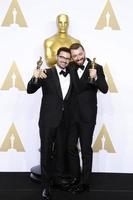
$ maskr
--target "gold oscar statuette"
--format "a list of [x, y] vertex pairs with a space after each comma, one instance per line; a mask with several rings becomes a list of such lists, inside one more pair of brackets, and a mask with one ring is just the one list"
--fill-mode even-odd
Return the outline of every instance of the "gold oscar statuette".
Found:
[[[96, 65], [96, 58], [93, 58], [93, 61], [91, 63], [91, 69], [95, 69]], [[94, 78], [91, 78], [89, 74], [89, 78], [88, 76], [89, 80], [89, 83], [94, 83]], [[90, 75], [90, 72], [89, 73]]]
[[95, 68], [96, 62], [95, 64], [96, 58], [93, 58], [92, 65], [92, 69], [96, 69]]
[[[40, 69], [43, 63], [41, 55], [38, 61], [37, 60], [37, 65], [36, 69]], [[37, 84], [38, 80], [38, 78], [35, 78], [35, 79], [34, 83]]]
[[41, 55], [38, 61], [37, 60], [37, 65], [36, 69], [40, 69], [40, 68], [43, 63]]

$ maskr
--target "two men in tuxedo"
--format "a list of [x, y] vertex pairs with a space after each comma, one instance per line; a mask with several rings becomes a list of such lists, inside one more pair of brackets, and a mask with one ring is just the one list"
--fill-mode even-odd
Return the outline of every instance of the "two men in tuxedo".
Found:
[[[90, 177], [92, 165], [92, 149], [91, 147], [93, 134], [96, 122], [97, 110], [97, 91], [99, 90], [103, 93], [107, 93], [108, 87], [103, 70], [102, 66], [96, 64], [96, 68], [92, 69], [92, 63], [90, 59], [86, 58], [85, 51], [82, 45], [78, 43], [75, 43], [71, 45], [70, 49], [63, 47], [58, 49], [57, 54], [57, 63], [54, 67], [47, 69], [46, 73], [42, 70], [35, 70], [33, 78], [28, 82], [27, 93], [35, 93], [41, 86], [43, 95], [41, 106], [39, 123], [41, 143], [41, 162], [42, 180], [44, 189], [42, 195], [45, 199], [50, 200], [50, 180], [52, 176], [50, 169], [50, 164], [52, 153], [53, 144], [55, 144], [55, 149], [57, 150], [56, 159], [57, 159], [56, 172], [57, 177], [64, 174], [65, 165], [64, 167], [66, 147], [68, 152], [69, 170], [70, 175], [74, 177], [68, 187], [72, 192], [77, 193], [85, 191], [88, 187], [90, 183]], [[77, 149], [78, 138], [80, 142], [82, 158], [82, 168], [81, 170], [78, 148]], [[36, 84], [33, 80], [39, 78]], [[90, 78], [94, 80], [90, 83]], [[73, 61], [70, 63], [71, 57]], [[67, 69], [69, 69], [69, 74], [67, 70]]]
[[[70, 63], [70, 72], [72, 77], [72, 81], [74, 86], [74, 93], [71, 106], [71, 112], [72, 110], [71, 118], [71, 122], [72, 120], [70, 135], [69, 134], [68, 151], [70, 173], [74, 178], [73, 184], [72, 182], [71, 187], [72, 192], [77, 193], [82, 192], [89, 189], [92, 164], [92, 146], [91, 148], [92, 142], [93, 134], [96, 122], [97, 110], [97, 91], [99, 90], [103, 93], [107, 93], [108, 87], [103, 70], [102, 66], [98, 64], [95, 65], [95, 68], [92, 68], [92, 63], [90, 59], [86, 57], [85, 51], [82, 45], [77, 43], [75, 43], [70, 46], [70, 50], [73, 62]], [[81, 149], [82, 169], [81, 171], [79, 156], [78, 148], [77, 147], [78, 140], [79, 138]]]
[[[41, 151], [41, 171], [43, 187], [42, 197], [46, 200], [51, 199], [51, 192], [50, 188], [51, 184], [51, 178], [54, 176], [60, 177], [64, 174], [65, 168], [65, 155], [67, 144], [67, 139], [70, 116], [69, 113], [69, 106], [71, 98], [71, 91], [72, 87], [70, 74], [68, 72], [67, 67], [70, 61], [71, 57], [69, 48], [64, 47], [60, 47], [57, 52], [57, 64], [51, 68], [50, 68], [45, 71], [41, 69], [37, 69], [34, 71], [32, 79], [28, 82], [27, 91], [29, 94], [36, 92], [40, 88], [42, 88], [42, 99], [40, 111], [39, 126], [40, 133]], [[56, 153], [55, 158], [58, 160], [55, 164], [54, 174], [52, 174], [53, 170], [51, 170], [51, 158], [53, 155], [53, 144]]]

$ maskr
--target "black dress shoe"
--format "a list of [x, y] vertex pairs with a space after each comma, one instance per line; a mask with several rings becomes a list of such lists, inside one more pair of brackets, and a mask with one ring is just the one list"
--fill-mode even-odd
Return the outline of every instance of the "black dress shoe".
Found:
[[79, 183], [79, 179], [74, 177], [75, 178], [71, 179], [71, 181], [69, 183], [68, 187], [68, 191], [71, 191], [69, 192], [73, 191], [74, 187], [75, 189], [76, 187]]
[[89, 191], [89, 185], [83, 184], [80, 184], [76, 185], [76, 186], [72, 188], [71, 192], [74, 194], [79, 194], [84, 192], [85, 191]]
[[65, 191], [68, 191], [69, 186], [70, 188], [71, 183], [73, 183], [73, 178], [69, 176], [67, 177], [68, 176], [64, 177], [63, 176], [61, 177], [56, 177], [54, 180], [54, 188], [57, 189]]
[[72, 178], [70, 183], [69, 184], [70, 188], [71, 187], [75, 186], [79, 184], [79, 179], [75, 177], [73, 178]]
[[44, 188], [42, 192], [42, 196], [44, 200], [51, 200], [50, 188]]

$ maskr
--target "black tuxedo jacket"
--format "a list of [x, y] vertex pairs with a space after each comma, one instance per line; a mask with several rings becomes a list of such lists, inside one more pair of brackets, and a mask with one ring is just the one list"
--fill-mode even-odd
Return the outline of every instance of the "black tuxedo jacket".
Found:
[[96, 65], [97, 73], [97, 80], [92, 84], [89, 83], [89, 78], [88, 80], [89, 74], [89, 68], [91, 68], [91, 60], [87, 58], [88, 62], [87, 66], [86, 66], [83, 74], [81, 78], [79, 79], [77, 72], [77, 65], [73, 62], [70, 63], [69, 69], [72, 76], [72, 80], [74, 88], [74, 92], [71, 105], [71, 110], [73, 110], [72, 117], [74, 120], [81, 122], [90, 123], [93, 125], [96, 123], [97, 107], [97, 91], [99, 90], [103, 93], [107, 93], [108, 89], [108, 87], [103, 70], [102, 66], [98, 65], [99, 64]]
[[71, 87], [72, 89], [71, 80], [71, 76], [70, 79], [70, 84], [68, 92], [64, 100], [63, 99], [61, 88], [57, 71], [55, 67], [51, 67], [53, 68], [47, 69], [47, 78], [45, 79], [38, 79], [37, 83], [36, 84], [33, 77], [29, 82], [27, 86], [27, 93], [31, 93], [29, 94], [36, 92], [41, 86], [42, 88], [42, 99], [40, 111], [39, 126], [41, 127], [45, 126], [52, 127], [57, 127], [59, 124], [62, 118], [62, 116], [65, 112], [65, 118], [66, 123], [69, 123], [69, 119], [70, 119], [68, 115], [69, 115], [68, 108], [70, 100], [71, 95]]

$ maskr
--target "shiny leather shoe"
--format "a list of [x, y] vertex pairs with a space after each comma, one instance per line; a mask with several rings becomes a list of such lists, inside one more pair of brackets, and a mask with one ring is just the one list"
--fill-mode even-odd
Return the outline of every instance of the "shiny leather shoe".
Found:
[[81, 184], [78, 185], [74, 187], [73, 187], [71, 192], [74, 194], [78, 194], [82, 193], [86, 191], [89, 191], [89, 185]]
[[76, 177], [72, 177], [68, 179], [67, 178], [67, 182], [64, 186], [64, 190], [67, 191], [71, 191], [72, 188], [79, 184], [79, 179], [75, 178]]
[[73, 191], [73, 190], [79, 183], [79, 179], [78, 179], [74, 177], [71, 181], [72, 182], [69, 182], [68, 186], [68, 190], [69, 192]]
[[65, 191], [69, 191], [68, 190], [70, 186], [73, 181], [73, 178], [71, 177], [56, 177], [54, 180], [54, 188], [57, 189]]
[[71, 187], [75, 186], [79, 184], [79, 179], [75, 177], [71, 180], [71, 181], [69, 185]]
[[44, 188], [42, 192], [42, 196], [43, 200], [51, 200], [50, 188]]

